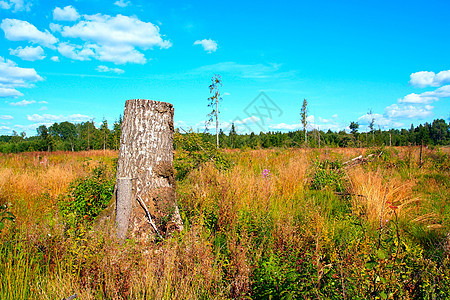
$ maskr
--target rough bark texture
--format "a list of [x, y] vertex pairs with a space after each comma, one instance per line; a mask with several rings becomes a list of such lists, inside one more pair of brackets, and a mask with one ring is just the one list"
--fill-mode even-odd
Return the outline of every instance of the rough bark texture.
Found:
[[132, 178], [129, 177], [123, 178], [117, 178], [117, 186], [116, 209], [116, 217], [115, 221], [116, 229], [116, 235], [119, 240], [124, 240], [128, 232], [129, 223], [131, 215], [132, 209]]
[[[174, 110], [172, 104], [142, 99], [126, 100], [122, 129], [117, 170], [117, 178], [127, 177], [132, 179], [132, 184], [131, 215], [129, 220], [128, 237], [143, 238], [155, 236], [155, 233], [148, 220], [145, 209], [147, 209], [160, 232], [166, 233], [181, 226], [179, 215], [176, 202], [173, 168], [173, 118]], [[145, 208], [136, 201], [138, 196], [145, 204]], [[116, 208], [116, 219], [118, 215], [118, 207], [122, 205], [118, 202]], [[121, 201], [118, 196], [117, 200]]]

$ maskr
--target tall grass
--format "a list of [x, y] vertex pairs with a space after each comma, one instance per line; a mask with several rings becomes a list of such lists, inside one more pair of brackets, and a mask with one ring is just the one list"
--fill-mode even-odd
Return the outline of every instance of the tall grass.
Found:
[[[210, 163], [203, 164], [177, 183], [178, 202], [185, 230], [157, 243], [130, 240], [123, 244], [116, 244], [108, 228], [93, 232], [86, 222], [69, 223], [58, 211], [59, 196], [67, 193], [71, 182], [90, 173], [94, 168], [102, 163], [113, 167], [117, 153], [98, 151], [79, 153], [41, 153], [0, 155], [0, 202], [7, 203], [17, 218], [15, 225], [8, 223], [0, 235], [0, 299], [61, 299], [77, 293], [80, 299], [236, 299], [327, 298], [340, 299], [395, 298], [410, 299], [444, 297], [448, 292], [450, 269], [445, 236], [450, 225], [448, 221], [450, 212], [445, 208], [450, 197], [449, 172], [446, 168], [447, 153], [437, 154], [436, 150], [425, 150], [423, 166], [418, 164], [418, 148], [385, 149], [383, 156], [370, 163], [345, 170], [336, 169], [338, 176], [326, 172], [318, 173], [317, 162], [325, 161], [341, 163], [356, 156], [374, 151], [370, 149], [273, 150], [231, 151], [226, 154], [233, 162], [231, 169], [220, 170]], [[313, 185], [316, 178], [331, 175], [339, 184]]]

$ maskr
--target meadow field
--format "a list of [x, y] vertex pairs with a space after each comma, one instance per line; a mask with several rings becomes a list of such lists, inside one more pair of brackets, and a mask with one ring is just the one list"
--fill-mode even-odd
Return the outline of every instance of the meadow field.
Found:
[[[399, 147], [395, 148], [362, 148], [230, 150], [221, 154], [227, 164], [199, 163], [189, 169], [183, 168], [183, 161], [189, 154], [176, 152], [177, 191], [178, 203], [184, 224], [184, 230], [151, 242], [129, 240], [121, 244], [116, 242], [108, 229], [95, 224], [95, 217], [107, 206], [113, 192], [118, 152], [114, 151], [56, 152], [34, 152], [0, 155], [0, 299], [63, 299], [76, 294], [78, 299], [450, 299], [450, 148], [424, 149], [420, 156], [420, 147]], [[372, 154], [366, 161], [345, 163], [360, 155], [367, 157]]]

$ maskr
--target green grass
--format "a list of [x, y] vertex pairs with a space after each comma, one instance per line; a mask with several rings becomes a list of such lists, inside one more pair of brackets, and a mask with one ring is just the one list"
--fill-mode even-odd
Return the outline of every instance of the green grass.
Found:
[[[77, 293], [80, 299], [316, 299], [446, 299], [450, 293], [450, 266], [447, 234], [450, 227], [449, 219], [450, 171], [446, 168], [449, 158], [437, 149], [427, 153], [425, 165], [419, 166], [415, 152], [408, 148], [388, 152], [384, 157], [364, 165], [343, 170], [341, 163], [360, 154], [362, 149], [310, 150], [262, 150], [222, 153], [230, 163], [229, 168], [218, 168], [212, 164], [204, 163], [184, 174], [177, 183], [178, 201], [185, 229], [172, 237], [156, 243], [144, 243], [130, 240], [123, 244], [117, 244], [108, 230], [92, 231], [90, 225], [97, 212], [104, 203], [89, 212], [94, 195], [102, 195], [102, 189], [111, 189], [110, 185], [96, 185], [114, 180], [112, 172], [95, 177], [88, 174], [102, 163], [114, 169], [114, 157], [105, 159], [98, 153], [91, 157], [87, 154], [77, 158], [59, 153], [49, 159], [56, 169], [74, 178], [73, 183], [65, 182], [59, 197], [26, 184], [27, 176], [44, 176], [48, 169], [29, 162], [29, 156], [14, 156], [0, 157], [0, 189], [3, 193], [2, 202], [11, 204], [10, 209], [16, 216], [15, 224], [7, 221], [0, 235], [0, 299], [61, 299]], [[401, 203], [386, 203], [383, 212], [390, 217], [379, 226], [379, 216], [370, 211], [364, 199], [369, 198], [380, 208], [387, 189], [389, 201], [405, 201], [405, 206], [398, 208]], [[83, 192], [76, 203], [79, 214], [67, 214], [67, 208], [77, 186]], [[372, 195], [355, 195], [355, 191], [371, 191]], [[263, 169], [270, 170], [270, 176], [262, 176]], [[57, 169], [60, 163], [65, 165], [65, 169]]]

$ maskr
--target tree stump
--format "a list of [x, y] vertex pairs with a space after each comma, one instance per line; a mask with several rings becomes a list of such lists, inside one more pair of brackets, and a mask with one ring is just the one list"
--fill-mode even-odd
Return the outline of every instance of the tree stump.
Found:
[[[140, 99], [134, 99], [126, 101], [121, 134], [117, 172], [116, 223], [116, 234], [119, 239], [130, 237], [141, 239], [146, 239], [156, 236], [155, 231], [159, 231], [164, 235], [176, 229], [181, 229], [182, 225], [176, 201], [173, 167], [173, 134], [174, 130], [173, 121], [174, 109], [171, 103]], [[151, 221], [156, 225], [157, 229], [153, 228]], [[128, 183], [131, 178], [131, 190]]]

